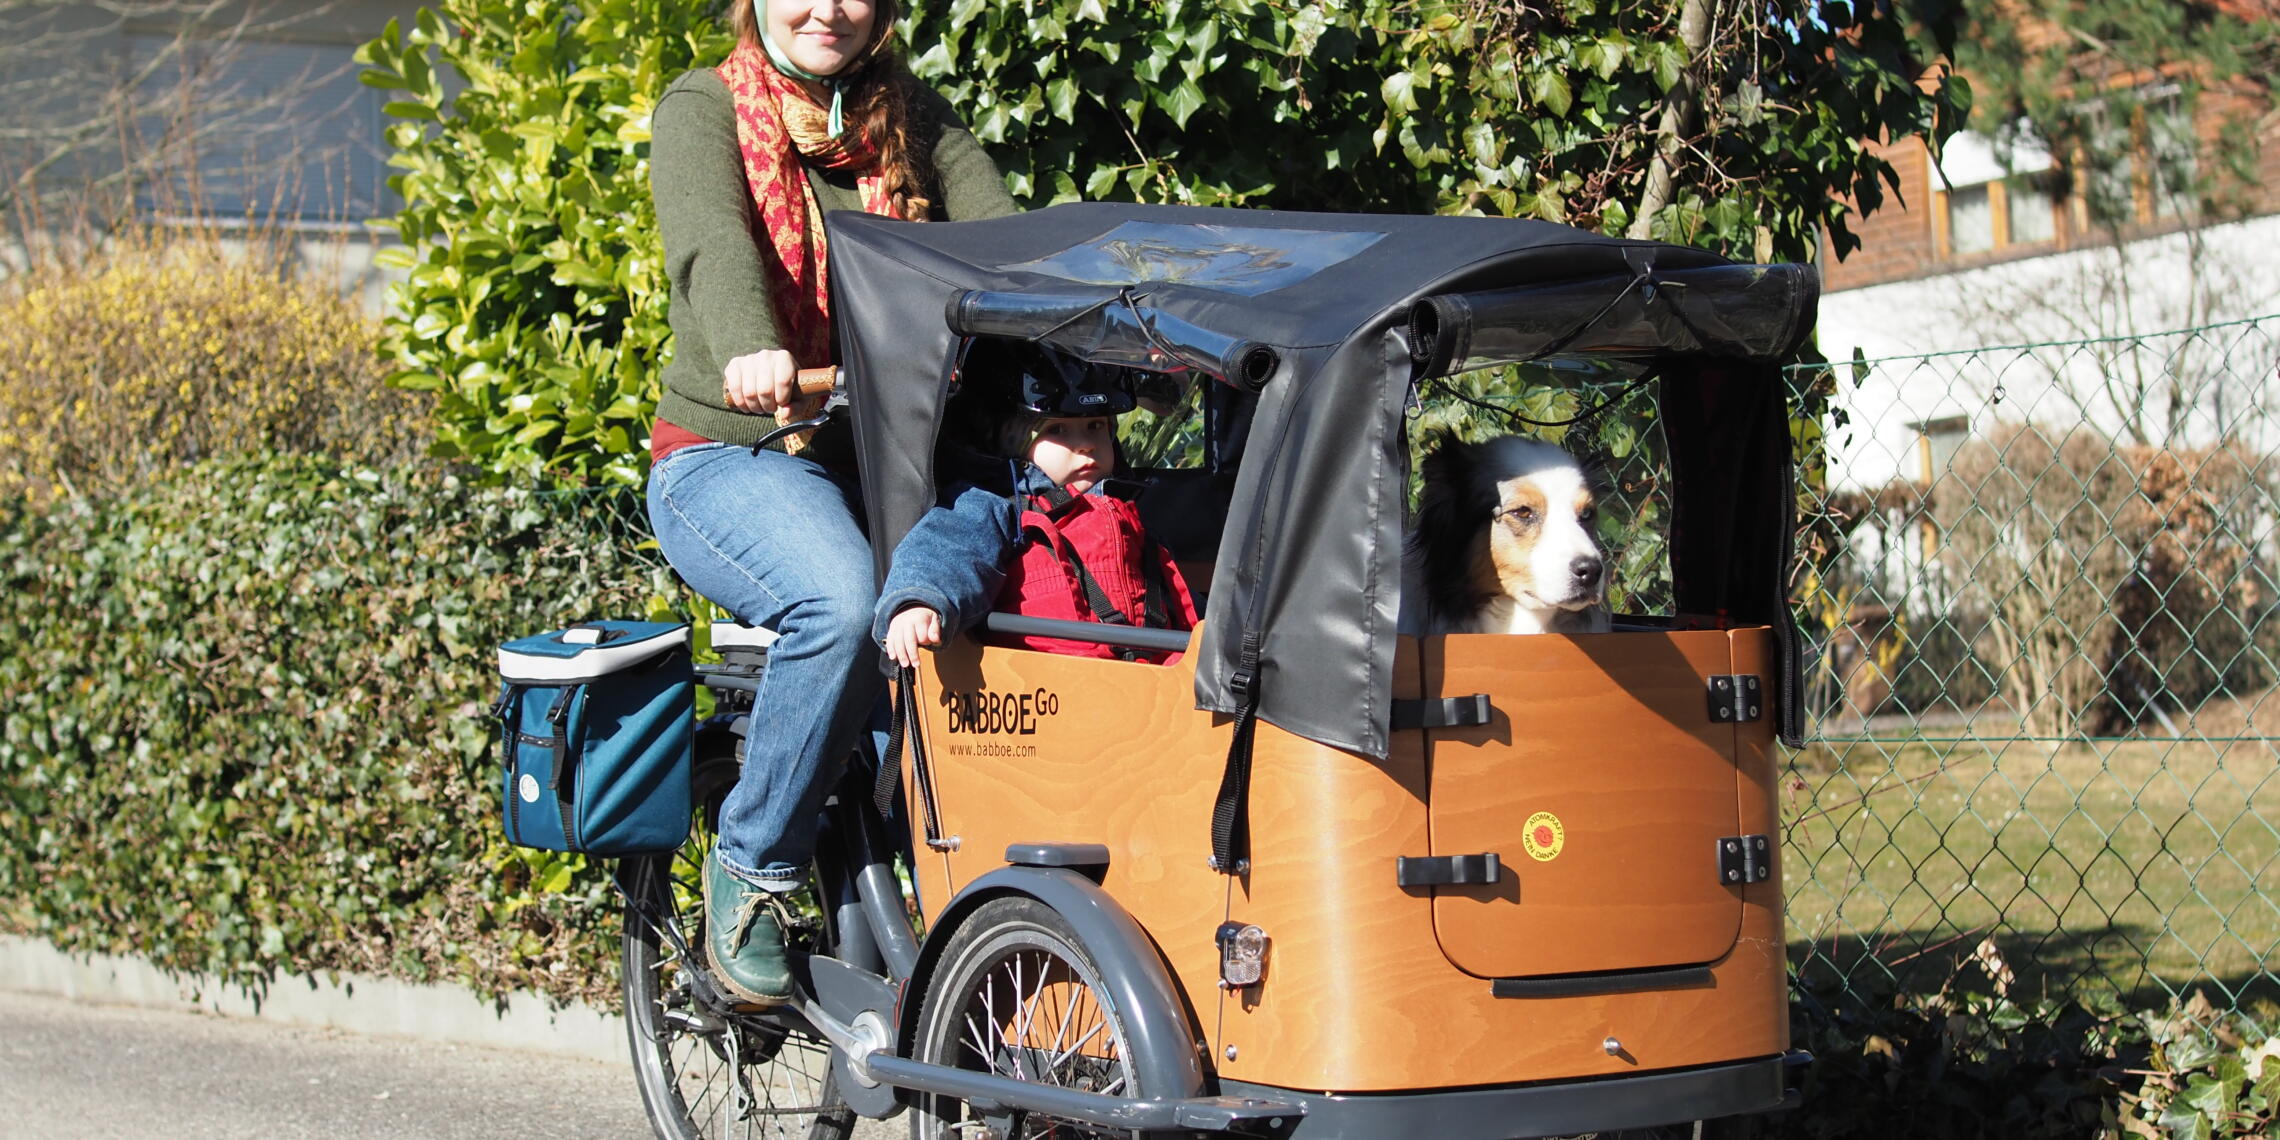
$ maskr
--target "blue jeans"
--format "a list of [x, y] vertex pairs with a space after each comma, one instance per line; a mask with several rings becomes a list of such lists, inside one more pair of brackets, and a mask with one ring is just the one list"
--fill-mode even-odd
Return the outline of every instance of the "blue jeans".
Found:
[[718, 826], [718, 858], [733, 876], [768, 890], [791, 890], [803, 883], [813, 853], [818, 813], [883, 686], [879, 652], [869, 633], [877, 593], [870, 547], [857, 520], [862, 506], [853, 482], [806, 459], [726, 444], [706, 444], [676, 450], [653, 468], [648, 483], [648, 511], [662, 552], [686, 583], [740, 620], [777, 631], [757, 695], [740, 778], [725, 800]]

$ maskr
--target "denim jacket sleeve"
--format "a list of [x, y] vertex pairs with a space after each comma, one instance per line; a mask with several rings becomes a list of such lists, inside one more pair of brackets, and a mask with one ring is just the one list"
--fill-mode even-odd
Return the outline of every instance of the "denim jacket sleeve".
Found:
[[1019, 539], [1019, 512], [1013, 499], [969, 484], [958, 489], [947, 504], [931, 508], [896, 547], [874, 616], [872, 638], [882, 642], [892, 615], [909, 604], [923, 605], [940, 613], [948, 637], [976, 624], [989, 610], [1005, 577], [1005, 563]]

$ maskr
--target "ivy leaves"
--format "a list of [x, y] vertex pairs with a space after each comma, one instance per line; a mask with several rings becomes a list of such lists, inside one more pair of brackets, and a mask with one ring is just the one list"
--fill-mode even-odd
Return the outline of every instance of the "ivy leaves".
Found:
[[[1860, 140], [1950, 130], [1960, 121], [1962, 86], [1919, 85], [1931, 44], [1890, 12], [1800, 0], [1755, 5], [1697, 0], [1712, 24], [1699, 58], [1677, 35], [1682, 0], [1616, 4], [1597, 0], [1263, 4], [1087, 0], [1030, 0], [1018, 5], [959, 2], [918, 5], [910, 29], [921, 75], [949, 92], [1005, 167], [1015, 193], [1032, 207], [1082, 198], [1311, 209], [1465, 212], [1537, 218], [1615, 233], [1627, 230], [1638, 209], [1664, 106], [1684, 86], [1701, 90], [1708, 113], [1678, 144], [1677, 194], [1654, 222], [1654, 236], [1746, 257], [1813, 258], [1824, 225], [1849, 249], [1844, 200], [1892, 173]], [[1952, 26], [1953, 16], [1924, 21], [1927, 33]]]
[[[942, 90], [984, 143], [1023, 205], [1109, 200], [1365, 212], [1468, 213], [1539, 219], [1624, 234], [1650, 202], [1650, 236], [1754, 260], [1812, 260], [1825, 227], [1839, 255], [1856, 244], [1845, 226], [1852, 211], [1875, 209], [1894, 171], [1861, 141], [1952, 131], [1969, 101], [1961, 84], [1926, 82], [1927, 43], [1951, 35], [1957, 17], [1944, 7], [1908, 24], [1892, 6], [1772, 0], [914, 0], [902, 32], [918, 76]], [[670, 341], [646, 170], [649, 106], [679, 71], [716, 62], [729, 46], [700, 0], [446, 0], [364, 48], [365, 82], [390, 90], [405, 247], [387, 256], [408, 273], [386, 331], [397, 385], [439, 393], [440, 451], [507, 476], [638, 482], [646, 465], [640, 449]], [[1701, 112], [1666, 136], [1666, 111], [1681, 97]], [[1678, 32], [1687, 10], [1708, 21], [1697, 51]], [[1648, 197], [1649, 167], [1669, 167], [1671, 192]]]
[[[501, 641], [577, 617], [635, 613], [668, 585], [633, 545], [639, 496], [620, 490], [566, 494], [472, 487], [430, 468], [358, 468], [323, 459], [281, 456], [198, 465], [149, 477], [127, 492], [45, 508], [0, 508], [0, 631], [14, 650], [0, 659], [0, 695], [12, 712], [0, 729], [0, 893], [17, 908], [0, 925], [35, 930], [68, 951], [135, 951], [164, 966], [258, 987], [280, 966], [451, 977], [492, 993], [541, 985], [565, 997], [609, 994], [607, 925], [615, 920], [606, 878], [580, 859], [508, 849], [499, 831], [497, 774], [481, 712], [497, 692], [492, 653]], [[88, 646], [100, 644], [106, 664], [88, 669]]]

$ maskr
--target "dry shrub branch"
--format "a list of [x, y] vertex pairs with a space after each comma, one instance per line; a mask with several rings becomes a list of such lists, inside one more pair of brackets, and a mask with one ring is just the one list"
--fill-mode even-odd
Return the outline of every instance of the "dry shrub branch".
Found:
[[40, 500], [113, 494], [156, 473], [209, 458], [280, 452], [330, 455], [363, 463], [407, 457], [430, 435], [423, 399], [382, 385], [376, 326], [331, 285], [302, 275], [284, 242], [260, 237], [228, 240], [208, 229], [134, 231], [108, 238], [90, 258], [50, 257], [0, 288], [0, 495]]

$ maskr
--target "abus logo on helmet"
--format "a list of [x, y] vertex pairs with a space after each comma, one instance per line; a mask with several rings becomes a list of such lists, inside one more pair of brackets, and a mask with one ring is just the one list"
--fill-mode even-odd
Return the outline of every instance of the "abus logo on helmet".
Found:
[[1038, 719], [1058, 715], [1058, 695], [1041, 688], [1030, 692], [963, 691], [945, 690], [940, 702], [948, 711], [948, 731], [953, 734], [998, 734], [1031, 735], [1037, 732]]

